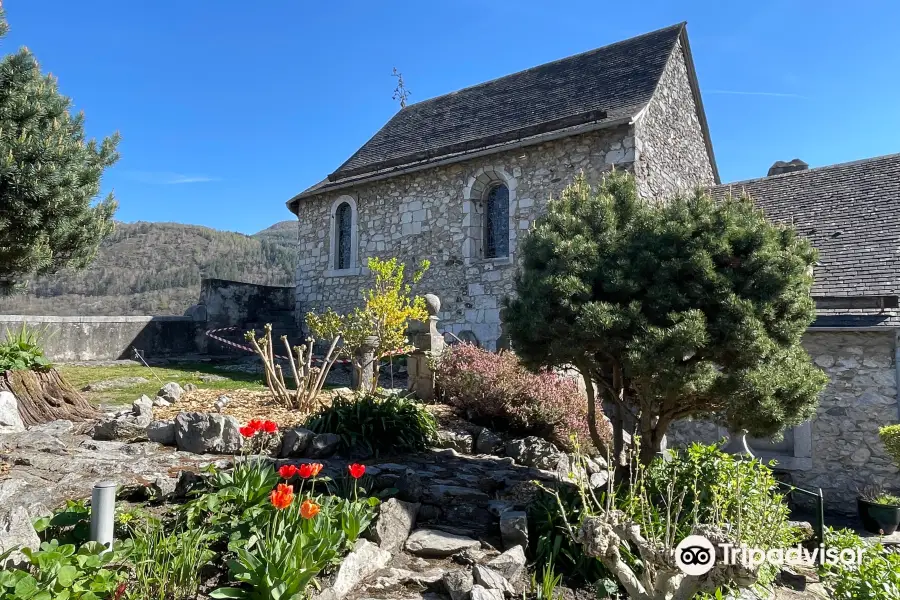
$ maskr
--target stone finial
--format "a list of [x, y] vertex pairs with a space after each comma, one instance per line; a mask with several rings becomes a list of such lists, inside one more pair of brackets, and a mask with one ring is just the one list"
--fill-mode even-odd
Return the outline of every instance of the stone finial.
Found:
[[438, 296], [434, 294], [429, 294], [424, 295], [426, 306], [429, 316], [437, 316], [440, 311], [441, 306], [441, 302]]

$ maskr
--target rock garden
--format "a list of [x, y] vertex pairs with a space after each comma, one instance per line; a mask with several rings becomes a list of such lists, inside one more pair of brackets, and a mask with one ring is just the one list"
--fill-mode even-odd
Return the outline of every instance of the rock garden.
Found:
[[[516, 352], [490, 352], [466, 343], [445, 347], [437, 326], [440, 301], [410, 293], [429, 263], [407, 279], [398, 260], [369, 260], [373, 284], [354, 313], [309, 313], [305, 323], [314, 337], [297, 346], [273, 338], [270, 327], [246, 335], [260, 362], [265, 385], [236, 402], [226, 389], [199, 394], [172, 380], [116, 409], [91, 406], [43, 357], [36, 340], [9, 340], [0, 353], [6, 384], [0, 398], [0, 600], [168, 600], [242, 598], [258, 600], [531, 600], [617, 598], [652, 600], [785, 598], [900, 599], [900, 553], [853, 533], [791, 520], [791, 498], [764, 461], [714, 445], [666, 448], [665, 430], [675, 418], [716, 418], [734, 431], [766, 436], [811, 415], [825, 379], [796, 345], [810, 318], [808, 265], [814, 253], [738, 205], [715, 205], [701, 198], [652, 209], [637, 202], [629, 177], [613, 173], [595, 194], [580, 178], [523, 243], [524, 266], [504, 316]], [[753, 246], [743, 235], [765, 245], [765, 257], [779, 256], [779, 278], [750, 286], [765, 268], [738, 276], [741, 260], [720, 268], [712, 257], [724, 237], [737, 247]], [[378, 365], [402, 353], [409, 380], [405, 390], [385, 389]], [[734, 290], [801, 288], [790, 311], [777, 301]], [[329, 371], [344, 359], [352, 365], [351, 389], [328, 389]], [[643, 297], [660, 280], [693, 282], [676, 293]], [[106, 488], [115, 484], [116, 508], [86, 500]], [[886, 427], [882, 441], [897, 457], [897, 428]], [[690, 266], [691, 278], [657, 268], [682, 261]], [[621, 260], [662, 252], [667, 260]], [[604, 254], [590, 240], [603, 238], [611, 244]], [[723, 311], [722, 288], [735, 296]], [[682, 247], [693, 248], [677, 260], [669, 254]], [[892, 506], [887, 492], [871, 499]], [[581, 236], [577, 253], [568, 240]], [[778, 327], [765, 319], [779, 313]]]

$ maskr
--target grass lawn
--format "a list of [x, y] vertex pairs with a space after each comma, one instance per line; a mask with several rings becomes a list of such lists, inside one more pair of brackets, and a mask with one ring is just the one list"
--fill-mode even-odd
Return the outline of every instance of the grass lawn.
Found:
[[[225, 390], [246, 389], [256, 391], [266, 390], [263, 375], [216, 370], [212, 365], [201, 363], [188, 363], [148, 368], [142, 365], [88, 366], [73, 366], [61, 365], [57, 367], [64, 377], [78, 390], [91, 383], [123, 377], [144, 377], [150, 381], [147, 383], [135, 385], [126, 388], [96, 392], [83, 392], [84, 396], [94, 404], [129, 404], [143, 394], [154, 397], [159, 389], [167, 382], [174, 381], [183, 386], [187, 383], [192, 383], [202, 389]], [[225, 381], [203, 382], [198, 377], [203, 374], [211, 374], [227, 377]]]

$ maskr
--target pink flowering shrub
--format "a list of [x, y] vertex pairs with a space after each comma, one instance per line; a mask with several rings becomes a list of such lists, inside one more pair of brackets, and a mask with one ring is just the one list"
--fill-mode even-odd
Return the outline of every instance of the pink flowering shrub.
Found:
[[[587, 450], [591, 447], [587, 419], [587, 402], [574, 380], [549, 371], [535, 373], [526, 369], [513, 352], [495, 353], [483, 350], [471, 344], [460, 344], [451, 347], [445, 352], [436, 368], [436, 379], [444, 402], [461, 409], [475, 422], [515, 435], [535, 435], [546, 439], [567, 450], [571, 450], [570, 434], [576, 434], [581, 446]], [[601, 417], [597, 421], [602, 436], [608, 436], [606, 420]]]

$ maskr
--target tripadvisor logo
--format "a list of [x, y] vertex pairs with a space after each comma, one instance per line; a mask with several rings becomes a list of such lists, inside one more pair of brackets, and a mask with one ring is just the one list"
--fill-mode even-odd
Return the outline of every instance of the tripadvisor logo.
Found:
[[810, 564], [820, 559], [823, 564], [850, 566], [861, 565], [865, 549], [861, 548], [850, 549], [826, 548], [823, 544], [811, 550], [798, 545], [790, 548], [765, 550], [727, 543], [717, 544], [721, 554], [717, 558], [717, 546], [705, 537], [697, 535], [691, 535], [683, 539], [674, 549], [674, 559], [679, 569], [687, 575], [700, 576], [710, 571], [717, 561], [725, 565], [745, 565], [751, 568], [756, 568], [766, 563], [775, 565]]

